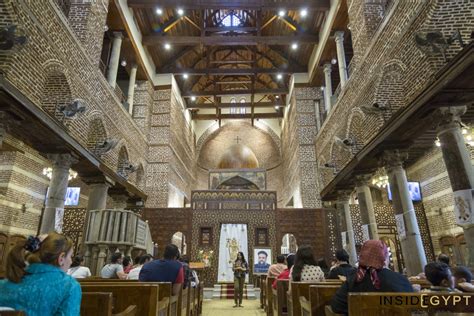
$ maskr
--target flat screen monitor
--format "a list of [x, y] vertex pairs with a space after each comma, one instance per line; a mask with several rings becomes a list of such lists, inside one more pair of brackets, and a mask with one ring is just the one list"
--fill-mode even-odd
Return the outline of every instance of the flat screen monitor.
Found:
[[79, 205], [80, 189], [80, 187], [68, 187], [66, 192], [65, 201], [65, 206], [75, 206]]
[[[411, 197], [411, 200], [415, 202], [419, 202], [422, 201], [422, 198], [420, 186], [419, 182], [408, 182], [408, 190]], [[389, 184], [387, 187], [388, 194], [388, 198], [390, 201], [392, 200], [392, 196]]]

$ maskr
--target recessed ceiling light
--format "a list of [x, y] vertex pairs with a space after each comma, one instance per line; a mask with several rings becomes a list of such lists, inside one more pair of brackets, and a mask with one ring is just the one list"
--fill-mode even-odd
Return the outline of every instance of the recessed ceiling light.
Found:
[[279, 10], [278, 14], [280, 17], [284, 17], [286, 13], [286, 11], [282, 9], [280, 10]]
[[302, 9], [300, 12], [301, 17], [306, 17], [308, 12], [307, 9]]
[[184, 14], [184, 10], [180, 8], [178, 10], [177, 8], [177, 13], [181, 16]]
[[184, 73], [183, 76], [184, 79], [188, 79], [189, 75], [186, 73]]
[[191, 102], [192, 100], [194, 102], [196, 99], [195, 95], [194, 97], [193, 95], [191, 98]]
[[292, 49], [295, 50], [298, 48], [298, 44], [297, 43], [293, 43], [291, 46]]
[[280, 80], [284, 77], [283, 76], [282, 74], [277, 74], [277, 79]]
[[171, 45], [169, 43], [165, 43], [164, 46], [164, 47], [166, 50], [170, 50], [171, 49]]
[[163, 14], [163, 10], [160, 8], [156, 8], [155, 12], [156, 12], [157, 15], [162, 15]]

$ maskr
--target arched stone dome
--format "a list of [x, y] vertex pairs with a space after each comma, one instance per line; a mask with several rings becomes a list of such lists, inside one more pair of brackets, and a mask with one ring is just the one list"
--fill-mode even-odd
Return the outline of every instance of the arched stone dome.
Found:
[[258, 168], [259, 164], [256, 156], [251, 149], [244, 145], [240, 144], [234, 144], [226, 150], [224, 154], [222, 155], [218, 164], [218, 169], [247, 169]]

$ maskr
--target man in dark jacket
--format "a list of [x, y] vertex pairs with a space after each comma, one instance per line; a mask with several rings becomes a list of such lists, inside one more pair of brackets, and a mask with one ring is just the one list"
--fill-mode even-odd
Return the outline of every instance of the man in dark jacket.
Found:
[[407, 278], [400, 274], [387, 269], [388, 263], [388, 251], [387, 247], [382, 241], [376, 240], [368, 240], [362, 247], [359, 259], [359, 266], [357, 270], [351, 273], [331, 301], [331, 307], [334, 313], [348, 314], [348, 294], [352, 292], [413, 292], [413, 288]]
[[343, 276], [347, 279], [348, 275], [355, 271], [356, 269], [349, 264], [349, 256], [347, 252], [343, 249], [336, 251], [336, 254], [335, 254], [337, 262], [337, 266], [335, 268], [331, 269], [328, 275], [327, 279], [339, 279], [339, 276]]

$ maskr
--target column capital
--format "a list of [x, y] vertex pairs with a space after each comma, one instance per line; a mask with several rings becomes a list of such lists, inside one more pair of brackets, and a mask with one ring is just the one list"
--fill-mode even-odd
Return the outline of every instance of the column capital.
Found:
[[408, 152], [396, 149], [394, 150], [385, 150], [382, 155], [380, 159], [381, 162], [388, 172], [389, 172], [394, 169], [399, 168], [403, 168], [403, 164], [408, 157]]
[[341, 190], [337, 191], [337, 203], [348, 203], [352, 193], [352, 190]]
[[54, 167], [61, 168], [65, 168], [70, 169], [71, 165], [76, 163], [79, 161], [77, 157], [75, 155], [71, 154], [53, 154], [47, 153], [46, 156], [52, 163]]
[[136, 69], [134, 70], [138, 69], [138, 64], [134, 62], [131, 64], [131, 69]]
[[355, 180], [356, 186], [360, 186], [369, 185], [370, 181], [372, 177], [372, 175], [370, 174], [360, 174], [362, 175], [357, 175], [355, 176]]
[[330, 63], [325, 63], [323, 66], [323, 70], [325, 73], [326, 74], [331, 74], [332, 68], [332, 64]]
[[467, 106], [453, 106], [451, 107], [442, 107], [437, 110], [434, 115], [436, 120], [437, 130], [438, 135], [443, 132], [450, 129], [455, 128], [459, 128], [461, 121], [461, 117], [467, 110]]
[[344, 32], [342, 31], [336, 31], [334, 34], [336, 43], [341, 42], [345, 41], [344, 40]]
[[124, 36], [123, 32], [117, 31], [113, 32], [112, 31], [112, 35], [114, 39], [123, 39], [124, 37]]

